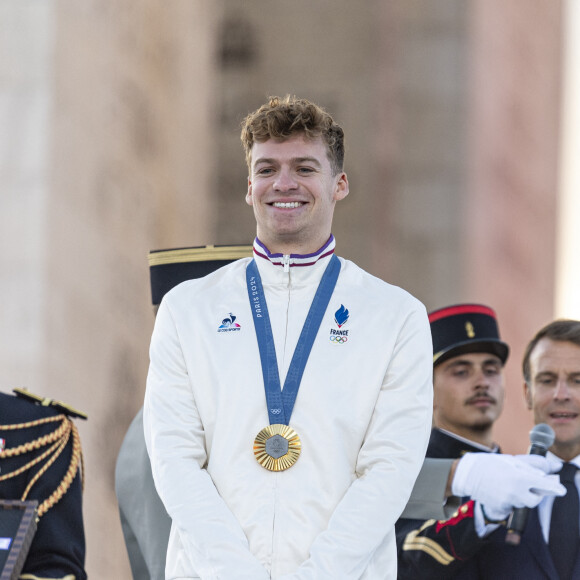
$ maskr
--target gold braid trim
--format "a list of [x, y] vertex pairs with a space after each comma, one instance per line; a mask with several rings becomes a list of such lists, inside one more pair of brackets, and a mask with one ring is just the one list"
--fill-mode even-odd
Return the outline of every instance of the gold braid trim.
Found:
[[75, 425], [73, 424], [74, 431], [73, 432], [73, 446], [78, 442], [78, 446], [80, 458], [80, 467], [81, 485], [81, 489], [84, 494], [85, 478], [85, 469], [84, 456], [82, 452], [82, 448], [79, 435]]
[[79, 467], [79, 462], [81, 466], [81, 484], [84, 492], [84, 463], [79, 434], [75, 426], [70, 419], [66, 420], [70, 422], [73, 438], [72, 444], [73, 446], [71, 461], [67, 472], [55, 491], [39, 506], [37, 512], [39, 518], [58, 502], [67, 492], [74, 479]]
[[66, 417], [63, 413], [55, 416], [24, 423], [7, 425], [0, 425], [0, 431], [5, 431], [25, 429], [52, 422], [61, 421], [60, 427], [48, 434], [14, 448], [8, 448], [0, 451], [0, 458], [11, 457], [17, 456], [40, 448], [60, 439], [65, 431], [69, 430], [69, 426], [65, 422]]
[[47, 461], [31, 479], [28, 484], [21, 498], [22, 501], [26, 500], [28, 494], [33, 486], [38, 480], [58, 458], [66, 446], [68, 442], [70, 434], [70, 428], [69, 428], [59, 443], [57, 448], [55, 451]]
[[40, 518], [66, 494], [75, 477], [80, 465], [81, 485], [84, 492], [84, 460], [78, 432], [72, 420], [63, 414], [56, 416], [20, 424], [8, 425], [0, 425], [0, 431], [4, 431], [29, 428], [56, 421], [61, 421], [61, 425], [54, 431], [37, 439], [14, 448], [10, 448], [0, 451], [0, 459], [7, 457], [14, 457], [31, 451], [40, 449], [52, 443], [54, 444], [39, 456], [16, 470], [0, 476], [0, 481], [16, 476], [37, 464], [45, 458], [50, 457], [29, 482], [21, 498], [24, 502], [32, 487], [56, 460], [65, 448], [72, 432], [72, 452], [70, 464], [65, 475], [53, 493], [39, 505], [36, 517]]
[[[56, 450], [61, 443], [58, 441], [43, 453], [33, 460], [24, 465], [16, 470], [8, 473], [0, 477], [0, 482], [8, 479], [19, 475], [44, 459]], [[1, 454], [0, 458], [2, 458]]]

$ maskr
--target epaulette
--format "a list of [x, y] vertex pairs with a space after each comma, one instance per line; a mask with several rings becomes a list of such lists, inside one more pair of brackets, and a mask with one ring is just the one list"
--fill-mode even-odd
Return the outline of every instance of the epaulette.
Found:
[[51, 407], [61, 413], [71, 417], [79, 418], [84, 420], [88, 419], [88, 415], [62, 402], [36, 395], [23, 388], [16, 388], [12, 391], [19, 397], [44, 407]]
[[31, 476], [26, 487], [21, 495], [20, 500], [25, 502], [31, 489], [60, 455], [71, 441], [71, 457], [66, 472], [52, 493], [39, 504], [37, 511], [37, 519], [41, 517], [58, 502], [68, 491], [76, 475], [80, 471], [81, 490], [84, 490], [84, 464], [80, 439], [77, 429], [71, 417], [86, 419], [86, 415], [60, 402], [38, 396], [31, 393], [24, 389], [14, 389], [14, 393], [19, 397], [35, 404], [56, 409], [60, 413], [24, 422], [5, 425], [0, 425], [0, 433], [31, 429], [41, 426], [55, 424], [55, 429], [36, 438], [6, 449], [6, 443], [5, 439], [0, 439], [0, 459], [16, 457], [21, 457], [22, 461], [14, 470], [0, 474], [0, 483], [17, 476], [36, 467], [37, 471]]

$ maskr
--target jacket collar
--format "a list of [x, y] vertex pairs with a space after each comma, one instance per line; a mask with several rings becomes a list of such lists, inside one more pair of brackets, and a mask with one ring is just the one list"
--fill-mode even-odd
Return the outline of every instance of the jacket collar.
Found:
[[322, 276], [335, 249], [335, 240], [332, 234], [327, 242], [315, 252], [307, 255], [297, 254], [284, 255], [280, 253], [271, 253], [265, 245], [256, 237], [253, 247], [254, 256], [264, 284], [282, 284], [286, 286], [291, 279], [293, 284], [304, 284], [317, 283]]
[[254, 241], [253, 248], [254, 257], [263, 259], [269, 261], [272, 265], [282, 267], [287, 271], [288, 268], [313, 266], [321, 259], [333, 254], [335, 249], [335, 239], [332, 233], [327, 242], [314, 253], [304, 255], [300, 254], [293, 254], [285, 255], [281, 253], [271, 253], [265, 245], [256, 237]]
[[431, 458], [461, 458], [465, 453], [472, 452], [501, 452], [497, 446], [492, 449], [487, 449], [473, 442], [437, 428], [432, 428], [427, 452], [427, 456]]

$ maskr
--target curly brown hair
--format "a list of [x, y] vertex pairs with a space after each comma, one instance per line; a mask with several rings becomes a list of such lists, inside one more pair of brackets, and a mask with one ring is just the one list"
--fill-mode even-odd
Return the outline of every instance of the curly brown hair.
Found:
[[268, 102], [246, 117], [242, 123], [241, 139], [244, 147], [248, 168], [251, 173], [251, 156], [253, 144], [257, 142], [263, 142], [269, 139], [274, 139], [283, 141], [298, 133], [302, 133], [309, 139], [322, 138], [327, 147], [328, 158], [334, 175], [342, 172], [344, 160], [344, 131], [323, 108], [308, 100], [288, 95], [283, 98], [275, 96], [270, 97]]

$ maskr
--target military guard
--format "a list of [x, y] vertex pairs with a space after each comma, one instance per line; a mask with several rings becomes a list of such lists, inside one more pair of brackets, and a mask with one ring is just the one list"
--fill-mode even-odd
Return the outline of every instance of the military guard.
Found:
[[[165, 564], [171, 521], [155, 489], [144, 438], [142, 412], [141, 408], [132, 422], [125, 437], [117, 459], [115, 483], [123, 532], [134, 580], [163, 580], [165, 576]], [[212, 246], [178, 248], [151, 251], [148, 256], [150, 271], [152, 302], [155, 312], [166, 293], [181, 282], [203, 276], [239, 258], [252, 256], [252, 245]]]
[[64, 580], [84, 580], [88, 577], [84, 569], [85, 557], [85, 541], [82, 510], [83, 462], [80, 438], [72, 418], [86, 419], [86, 415], [61, 402], [37, 396], [24, 389], [14, 389], [14, 395], [0, 393], [0, 499], [25, 501], [36, 500], [37, 504], [35, 516], [36, 529], [20, 576], [20, 580], [43, 580], [49, 578], [58, 578]]

